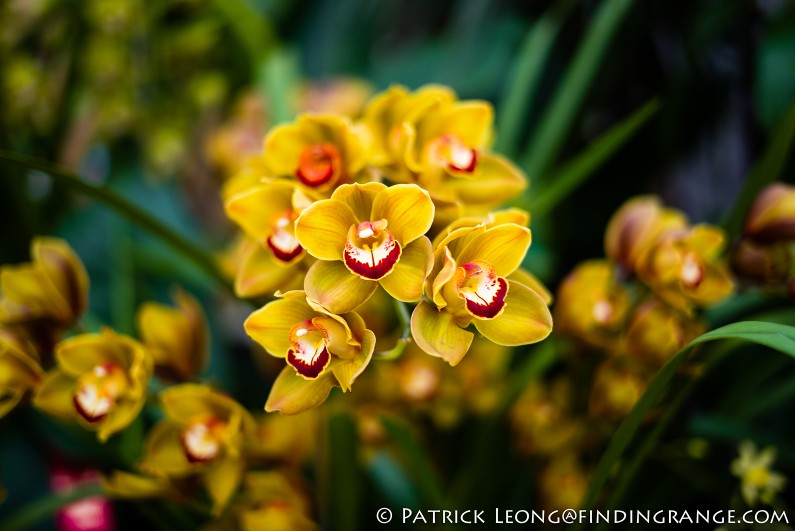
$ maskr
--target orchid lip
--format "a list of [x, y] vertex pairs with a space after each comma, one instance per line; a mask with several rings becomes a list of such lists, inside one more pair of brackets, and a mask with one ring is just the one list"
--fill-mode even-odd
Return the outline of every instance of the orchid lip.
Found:
[[460, 297], [465, 299], [466, 308], [470, 314], [477, 318], [484, 319], [492, 319], [497, 317], [503, 312], [505, 305], [505, 299], [508, 289], [508, 284], [505, 278], [496, 275], [494, 268], [490, 263], [483, 261], [471, 261], [459, 267], [456, 274], [458, 278], [454, 284]]
[[187, 429], [183, 431], [180, 438], [186, 458], [192, 463], [204, 463], [212, 461], [220, 454], [221, 448], [221, 444], [217, 434], [219, 426], [221, 422], [215, 419], [210, 419], [209, 421], [203, 422], [196, 422], [190, 425]]
[[293, 367], [299, 376], [309, 380], [317, 378], [325, 369], [330, 362], [330, 354], [328, 350], [329, 339], [327, 330], [317, 325], [311, 320], [307, 320], [293, 326], [289, 334], [289, 338], [292, 348], [287, 351], [286, 362]]
[[272, 228], [272, 234], [265, 240], [274, 257], [279, 260], [286, 263], [290, 263], [302, 255], [304, 249], [300, 244], [294, 234], [294, 222], [298, 215], [293, 211], [288, 211], [277, 216], [271, 224]]
[[125, 377], [121, 368], [111, 362], [95, 366], [92, 371], [86, 374], [78, 380], [76, 391], [72, 398], [76, 410], [80, 416], [90, 423], [100, 422], [114, 409], [117, 400], [123, 389]]
[[296, 172], [296, 176], [304, 185], [312, 187], [317, 187], [325, 184], [329, 182], [335, 174], [339, 172], [341, 165], [341, 158], [339, 152], [336, 147], [330, 144], [317, 144], [303, 148], [299, 156], [299, 164]]
[[691, 253], [685, 256], [680, 273], [681, 280], [685, 286], [692, 289], [698, 287], [703, 279], [704, 273], [703, 268], [696, 257]]
[[379, 280], [392, 272], [402, 253], [401, 246], [387, 227], [386, 219], [372, 222], [362, 222], [358, 226], [352, 225], [348, 234], [343, 255], [345, 265], [351, 272], [367, 280]]
[[447, 168], [454, 171], [467, 173], [471, 173], [475, 171], [477, 164], [478, 154], [476, 149], [470, 148], [463, 143], [456, 135], [446, 134], [437, 138], [435, 142], [435, 152], [440, 162], [446, 164]]

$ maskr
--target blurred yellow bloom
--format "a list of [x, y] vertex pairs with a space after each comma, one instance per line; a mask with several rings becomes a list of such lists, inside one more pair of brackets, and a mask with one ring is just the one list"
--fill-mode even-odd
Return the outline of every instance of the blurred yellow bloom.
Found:
[[618, 273], [612, 264], [604, 260], [591, 260], [578, 265], [563, 281], [558, 291], [555, 318], [558, 331], [571, 334], [595, 346], [607, 348], [615, 347], [619, 339], [619, 333], [625, 322], [630, 303], [630, 297], [627, 289], [618, 279]]
[[219, 127], [208, 140], [205, 145], [205, 151], [209, 161], [220, 169], [223, 177], [227, 178], [243, 170], [252, 158], [261, 155], [268, 117], [264, 102], [259, 94], [255, 92], [246, 92], [238, 98], [231, 119]]
[[421, 299], [423, 284], [432, 262], [430, 241], [424, 235], [430, 227], [434, 213], [434, 205], [427, 193], [416, 185], [396, 185], [388, 187], [380, 183], [342, 185], [335, 190], [330, 199], [319, 201], [304, 209], [294, 225], [296, 238], [309, 254], [319, 259], [308, 271], [304, 284], [307, 296], [333, 313], [340, 314], [351, 311], [366, 301], [376, 290], [379, 284], [394, 298], [408, 303]]
[[166, 418], [155, 426], [148, 434], [146, 444], [146, 454], [140, 466], [143, 471], [156, 477], [179, 478], [195, 475], [199, 476], [213, 503], [213, 514], [220, 514], [240, 485], [245, 466], [244, 443], [253, 431], [255, 424], [249, 413], [233, 399], [204, 385], [194, 384], [182, 384], [169, 388], [161, 393], [160, 398]]
[[471, 323], [486, 338], [499, 345], [512, 346], [534, 343], [548, 336], [552, 328], [552, 317], [543, 297], [520, 282], [509, 278], [519, 267], [531, 243], [530, 230], [515, 223], [505, 223], [490, 227], [486, 224], [458, 227], [437, 242], [434, 252], [434, 264], [425, 286], [426, 300], [421, 301], [414, 311], [411, 320], [412, 335], [420, 348], [432, 355], [440, 357], [452, 365], [458, 364], [469, 349], [474, 334], [466, 329]]
[[82, 262], [65, 241], [59, 239], [46, 237], [36, 237], [31, 244], [32, 263], [3, 266], [0, 271], [0, 322], [10, 324], [42, 321], [46, 324], [58, 327], [69, 327], [84, 313], [87, 305], [89, 280]]
[[174, 289], [172, 295], [176, 308], [152, 302], [145, 303], [140, 307], [137, 317], [138, 327], [142, 341], [152, 354], [156, 368], [167, 376], [181, 380], [190, 380], [203, 370], [207, 363], [209, 352], [209, 339], [208, 328], [202, 308], [198, 301], [188, 293], [180, 289]]
[[98, 432], [98, 438], [102, 442], [134, 421], [145, 403], [148, 382], [153, 370], [153, 358], [143, 345], [131, 338], [106, 328], [97, 334], [81, 334], [62, 341], [56, 345], [55, 354], [57, 366], [47, 373], [44, 381], [37, 391], [34, 402], [37, 407], [54, 416], [64, 419], [76, 419], [85, 427]]
[[795, 187], [781, 183], [775, 183], [765, 188], [757, 197], [751, 208], [747, 217], [744, 234], [760, 243], [766, 244], [781, 241], [795, 241]]
[[316, 450], [319, 439], [320, 423], [320, 417], [314, 410], [305, 412], [299, 416], [262, 414], [256, 417], [256, 429], [247, 442], [247, 454], [250, 459], [256, 459], [270, 464], [281, 463], [292, 466], [299, 467], [309, 462]]
[[317, 113], [329, 113], [344, 116], [356, 120], [362, 113], [368, 100], [374, 91], [372, 84], [362, 79], [350, 77], [338, 77], [322, 81], [309, 83], [303, 87], [299, 94], [297, 108], [304, 112]]
[[39, 354], [35, 345], [26, 337], [21, 329], [9, 327], [0, 327], [0, 419], [15, 407], [26, 394], [36, 388], [42, 380], [43, 372], [40, 366]]
[[768, 244], [760, 244], [749, 238], [743, 238], [732, 248], [731, 263], [734, 272], [743, 277], [761, 282], [778, 283], [786, 281], [789, 276], [792, 263], [792, 249], [788, 242], [779, 242]]
[[700, 320], [685, 315], [653, 298], [651, 298], [639, 306], [633, 313], [630, 319], [625, 339], [625, 348], [629, 354], [639, 360], [647, 362], [657, 367], [661, 367], [671, 356], [705, 331], [705, 324]]
[[588, 489], [589, 479], [578, 459], [575, 455], [567, 454], [562, 454], [553, 457], [540, 473], [538, 483], [539, 495], [542, 507], [549, 511], [557, 510], [574, 509], [578, 508], [582, 502]]
[[658, 296], [669, 304], [686, 312], [691, 312], [694, 306], [704, 307], [716, 303], [732, 294], [734, 287], [726, 265], [720, 257], [725, 244], [725, 234], [718, 228], [703, 224], [699, 224], [687, 229], [669, 232], [657, 242], [655, 246], [645, 254], [638, 266], [638, 275]]
[[240, 297], [272, 296], [274, 292], [299, 287], [307, 269], [306, 254], [296, 235], [294, 223], [304, 209], [312, 203], [296, 184], [283, 181], [258, 184], [229, 195], [224, 204], [227, 216], [243, 230], [248, 238], [240, 247], [235, 282], [235, 291]]
[[572, 391], [570, 382], [560, 379], [548, 385], [540, 382], [534, 382], [526, 388], [511, 408], [510, 417], [514, 437], [521, 451], [527, 455], [544, 454], [549, 455], [571, 446], [584, 431], [584, 425], [572, 417], [571, 412]]
[[281, 125], [272, 129], [265, 139], [264, 161], [271, 175], [295, 179], [306, 187], [322, 192], [329, 192], [341, 184], [355, 181], [367, 163], [367, 155], [364, 143], [349, 121], [343, 118], [332, 115], [302, 115], [292, 124]]
[[627, 201], [614, 214], [608, 224], [605, 235], [605, 248], [607, 257], [624, 268], [629, 274], [636, 271], [638, 264], [649, 250], [657, 243], [658, 239], [669, 231], [682, 229], [688, 224], [684, 214], [673, 209], [664, 208], [658, 198], [653, 196], [640, 196]]
[[629, 413], [645, 390], [648, 382], [648, 377], [635, 367], [620, 360], [609, 360], [602, 363], [596, 370], [590, 396], [589, 409], [592, 415], [611, 421], [620, 421]]
[[739, 448], [739, 456], [731, 464], [731, 473], [741, 479], [741, 489], [742, 497], [749, 506], [755, 506], [758, 500], [767, 505], [772, 504], [776, 494], [782, 491], [786, 483], [786, 478], [781, 474], [770, 469], [776, 457], [776, 449], [772, 446], [758, 452], [754, 443], [750, 441], [743, 441]]
[[102, 478], [102, 486], [104, 491], [110, 496], [125, 499], [144, 499], [166, 497], [178, 497], [178, 493], [175, 487], [167, 478], [136, 474], [123, 471], [117, 470], [109, 475]]
[[372, 163], [383, 167], [389, 178], [396, 182], [415, 183], [428, 190], [436, 202], [456, 204], [468, 212], [484, 213], [514, 196], [526, 187], [526, 179], [521, 170], [506, 159], [487, 150], [492, 138], [493, 107], [486, 101], [457, 101], [456, 94], [446, 87], [430, 85], [411, 93], [403, 87], [395, 86], [373, 98], [364, 113], [363, 121], [370, 133], [373, 146]]
[[244, 325], [246, 332], [273, 356], [286, 359], [288, 366], [284, 368], [274, 383], [265, 406], [266, 411], [279, 411], [285, 414], [295, 414], [312, 408], [323, 402], [335, 385], [340, 385], [344, 392], [349, 392], [354, 381], [364, 370], [371, 360], [375, 343], [375, 335], [365, 328], [364, 320], [357, 314], [352, 312], [341, 315], [333, 314], [309, 299], [303, 292], [289, 292], [249, 316]]

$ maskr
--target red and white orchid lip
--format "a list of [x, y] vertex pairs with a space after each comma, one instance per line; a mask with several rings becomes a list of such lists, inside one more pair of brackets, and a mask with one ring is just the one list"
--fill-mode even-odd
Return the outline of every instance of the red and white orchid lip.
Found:
[[337, 148], [331, 144], [317, 144], [303, 148], [299, 156], [299, 161], [296, 173], [297, 178], [306, 186], [315, 187], [325, 184], [332, 180], [333, 176], [341, 171], [342, 163], [341, 157]]
[[680, 277], [683, 284], [687, 287], [692, 289], [698, 287], [703, 279], [704, 273], [703, 267], [697, 257], [693, 253], [689, 253], [684, 258], [680, 272]]
[[271, 224], [272, 231], [271, 235], [265, 241], [276, 259], [286, 263], [290, 263], [303, 254], [303, 248], [295, 237], [294, 226], [294, 222], [299, 215], [293, 211], [288, 211], [282, 213], [275, 217]]
[[467, 147], [457, 136], [448, 134], [440, 136], [432, 142], [431, 147], [432, 152], [437, 160], [446, 165], [448, 169], [460, 172], [473, 173], [477, 165], [477, 150]]
[[212, 461], [220, 454], [222, 447], [220, 437], [220, 432], [224, 424], [221, 420], [215, 418], [211, 418], [207, 420], [190, 424], [182, 433], [180, 439], [187, 458], [191, 463], [204, 463]]
[[330, 354], [328, 350], [330, 339], [327, 331], [310, 319], [294, 325], [290, 331], [289, 338], [292, 347], [287, 353], [286, 360], [296, 371], [299, 375], [306, 379], [315, 379], [320, 375], [330, 362]]
[[365, 279], [372, 280], [379, 280], [391, 272], [401, 256], [402, 250], [400, 245], [390, 231], [386, 229], [387, 225], [387, 219], [371, 222], [362, 222], [358, 226], [352, 225], [348, 233], [345, 248], [343, 253], [344, 263], [351, 272]]
[[455, 287], [459, 296], [465, 299], [468, 312], [475, 317], [483, 319], [493, 319], [501, 314], [505, 306], [505, 299], [508, 289], [508, 284], [505, 278], [497, 276], [494, 267], [488, 262], [477, 260], [463, 264], [457, 269], [456, 274]]
[[73, 396], [73, 402], [78, 413], [88, 422], [97, 422], [105, 418], [114, 408], [117, 399], [123, 392], [126, 387], [126, 377], [122, 368], [112, 363], [105, 363], [94, 367], [91, 372], [83, 376], [78, 380], [75, 394]]

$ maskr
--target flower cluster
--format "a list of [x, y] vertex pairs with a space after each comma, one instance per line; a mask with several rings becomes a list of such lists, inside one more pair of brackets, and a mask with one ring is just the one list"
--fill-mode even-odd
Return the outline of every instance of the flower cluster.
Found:
[[295, 414], [322, 403], [335, 385], [347, 391], [372, 359], [377, 339], [361, 316], [362, 307], [377, 293], [385, 293], [398, 304], [416, 304], [410, 323], [411, 337], [422, 350], [455, 366], [467, 352], [477, 332], [498, 345], [525, 345], [545, 339], [552, 327], [548, 292], [531, 274], [520, 267], [531, 241], [528, 213], [517, 210], [492, 210], [525, 188], [527, 179], [511, 162], [487, 149], [492, 135], [493, 108], [483, 101], [459, 101], [450, 89], [432, 85], [413, 92], [398, 86], [372, 97], [358, 122], [336, 114], [304, 114], [292, 123], [276, 126], [266, 135], [263, 152], [226, 183], [222, 193], [226, 214], [245, 234], [232, 259], [236, 292], [243, 297], [277, 297], [250, 316], [245, 325], [247, 333], [273, 356], [284, 358], [287, 365], [274, 385], [265, 409]]

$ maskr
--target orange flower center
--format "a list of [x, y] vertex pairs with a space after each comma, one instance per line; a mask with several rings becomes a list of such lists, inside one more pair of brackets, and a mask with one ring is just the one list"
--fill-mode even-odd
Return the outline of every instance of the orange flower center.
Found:
[[339, 151], [334, 145], [328, 144], [316, 144], [310, 146], [304, 147], [300, 153], [298, 167], [296, 175], [301, 182], [307, 186], [314, 187], [320, 186], [329, 182], [335, 175], [339, 175], [342, 165], [341, 157]]
[[330, 340], [327, 330], [310, 319], [294, 325], [289, 332], [289, 339], [292, 348], [288, 350], [286, 358], [288, 363], [294, 368], [299, 375], [306, 379], [313, 379], [318, 377], [330, 362], [330, 354], [328, 350]]
[[680, 277], [683, 284], [688, 288], [697, 288], [703, 279], [704, 273], [703, 267], [698, 257], [693, 253], [688, 253], [683, 260], [680, 272]]
[[497, 276], [494, 268], [489, 262], [477, 260], [464, 264], [456, 269], [455, 287], [459, 296], [465, 299], [467, 311], [474, 316], [483, 319], [491, 319], [500, 315], [505, 307], [505, 299], [508, 289], [508, 282], [502, 277]]
[[386, 229], [388, 221], [383, 219], [378, 221], [368, 222], [363, 222], [358, 225], [352, 225], [349, 230], [343, 255], [344, 262], [351, 272], [358, 275], [362, 278], [370, 280], [379, 280], [391, 272], [401, 256], [401, 247], [390, 231]]
[[214, 417], [211, 417], [206, 419], [189, 424], [185, 430], [181, 433], [181, 442], [187, 459], [192, 463], [204, 463], [214, 460], [220, 453], [222, 449], [222, 431], [225, 426], [225, 422]]
[[96, 366], [88, 373], [79, 378], [73, 398], [73, 402], [78, 413], [89, 422], [98, 422], [107, 416], [113, 409], [118, 399], [126, 390], [128, 386], [127, 376], [122, 368], [116, 364], [108, 362]]
[[303, 249], [295, 236], [294, 227], [294, 222], [299, 215], [293, 211], [287, 211], [279, 214], [271, 221], [271, 235], [267, 238], [266, 242], [274, 257], [283, 262], [290, 263], [303, 254]]
[[477, 151], [467, 146], [455, 135], [446, 134], [439, 137], [432, 141], [432, 151], [435, 155], [436, 160], [447, 167], [450, 170], [460, 172], [471, 173], [475, 171], [477, 163]]

